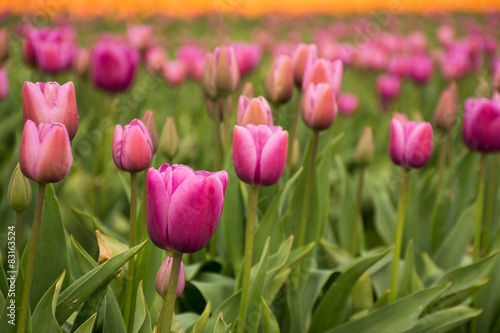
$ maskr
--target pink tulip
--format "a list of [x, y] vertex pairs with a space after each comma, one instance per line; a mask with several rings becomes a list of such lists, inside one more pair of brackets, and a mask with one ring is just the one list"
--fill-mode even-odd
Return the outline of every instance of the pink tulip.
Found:
[[422, 53], [426, 52], [427, 48], [427, 38], [425, 34], [423, 32], [419, 31], [415, 31], [413, 32], [407, 36], [407, 47], [412, 51], [416, 53]]
[[76, 52], [73, 59], [73, 67], [75, 71], [79, 76], [83, 77], [88, 75], [90, 59], [90, 54], [88, 50], [83, 48], [79, 48]]
[[153, 144], [147, 128], [141, 120], [135, 119], [123, 128], [119, 125], [116, 125], [113, 137], [113, 159], [116, 166], [120, 169], [127, 172], [139, 172], [148, 168], [151, 162], [154, 151]]
[[435, 110], [433, 121], [434, 126], [442, 130], [447, 131], [451, 130], [456, 123], [457, 113], [458, 93], [456, 84], [453, 82], [447, 89], [443, 91], [441, 95]]
[[395, 56], [390, 59], [388, 63], [387, 69], [390, 74], [398, 75], [399, 76], [403, 78], [409, 76], [412, 70], [412, 58], [407, 56], [403, 56], [399, 55], [401, 56]]
[[464, 142], [471, 150], [486, 153], [491, 153], [500, 151], [500, 102], [497, 100], [490, 100], [483, 98], [471, 98], [466, 100], [464, 107], [464, 117], [462, 134]]
[[309, 45], [300, 43], [297, 47], [293, 54], [294, 81], [296, 86], [301, 87], [303, 78], [307, 63], [309, 58], [317, 59], [318, 55], [317, 47], [314, 43]]
[[281, 56], [275, 59], [268, 73], [265, 83], [264, 89], [266, 98], [274, 105], [279, 105], [287, 103], [292, 98], [294, 86], [294, 76], [292, 60], [289, 56]]
[[429, 80], [432, 74], [433, 66], [432, 61], [429, 56], [423, 55], [416, 55], [411, 58], [411, 69], [410, 76], [414, 82], [421, 85], [426, 84]]
[[234, 49], [231, 47], [222, 46], [215, 49], [213, 56], [213, 60], [212, 64], [213, 68], [213, 79], [215, 89], [218, 94], [226, 95], [235, 91], [239, 85], [240, 76], [235, 54]]
[[31, 120], [37, 125], [43, 123], [47, 124], [58, 123], [64, 124], [71, 141], [75, 137], [78, 127], [78, 118], [76, 98], [73, 82], [68, 82], [61, 86], [57, 82], [39, 83], [41, 82], [34, 83], [26, 81], [23, 87], [23, 117], [24, 121]]
[[100, 88], [110, 92], [122, 92], [128, 88], [134, 76], [139, 58], [137, 51], [130, 46], [111, 39], [107, 39], [95, 44], [91, 52], [91, 59], [90, 76], [95, 85]]
[[[170, 280], [171, 270], [173, 258], [168, 256], [163, 263], [158, 271], [155, 282], [155, 286], [157, 291], [160, 296], [166, 297]], [[185, 277], [184, 266], [181, 260], [181, 263], [178, 281], [177, 288], [176, 297], [179, 297], [182, 293], [184, 289], [185, 285]]]
[[253, 71], [259, 64], [262, 58], [263, 53], [263, 49], [259, 45], [247, 43], [234, 43], [230, 45], [233, 47], [235, 53], [236, 59], [241, 76], [245, 75]]
[[359, 98], [355, 94], [345, 93], [340, 93], [338, 100], [338, 107], [340, 114], [341, 114], [345, 116], [349, 116], [353, 115], [356, 111], [359, 105]]
[[287, 157], [288, 141], [288, 132], [283, 130], [278, 126], [270, 126], [262, 125], [256, 126], [251, 124], [244, 127], [235, 125], [233, 135], [233, 161], [236, 173], [243, 182], [253, 185], [268, 186], [275, 184], [279, 179], [283, 173]]
[[340, 91], [343, 73], [343, 65], [340, 60], [336, 60], [332, 62], [325, 59], [315, 59], [311, 57], [308, 60], [305, 71], [302, 84], [302, 90], [305, 92], [310, 84], [327, 83], [332, 87], [336, 99]]
[[377, 78], [377, 87], [378, 93], [381, 99], [383, 110], [387, 109], [388, 105], [399, 95], [401, 88], [401, 79], [397, 76], [393, 75], [389, 75], [385, 74], [387, 75], [382, 75]]
[[433, 148], [433, 137], [432, 126], [426, 122], [414, 122], [393, 118], [391, 122], [390, 147], [389, 150], [392, 161], [397, 165], [403, 166], [409, 168], [418, 168], [424, 166], [429, 160], [431, 156]]
[[22, 47], [22, 53], [23, 59], [28, 65], [36, 66], [37, 61], [36, 60], [36, 45], [39, 40], [45, 38], [49, 34], [50, 30], [49, 28], [43, 28], [37, 29], [31, 26], [27, 26], [23, 28], [23, 35], [24, 37]]
[[76, 48], [74, 41], [74, 34], [72, 30], [67, 30], [71, 28], [57, 28], [52, 30], [43, 38], [38, 39], [35, 44], [36, 56], [36, 60], [37, 64], [42, 71], [50, 73], [57, 73], [65, 70], [71, 68]]
[[163, 65], [166, 59], [165, 51], [160, 47], [158, 46], [155, 46], [148, 48], [145, 54], [145, 61], [146, 65], [151, 71], [156, 72], [161, 72], [163, 67]]
[[315, 130], [323, 130], [329, 128], [333, 123], [338, 110], [337, 105], [332, 87], [329, 84], [323, 83], [317, 84], [309, 84], [304, 96], [302, 103], [302, 117], [307, 126]]
[[237, 111], [237, 117], [236, 124], [243, 127], [249, 124], [258, 125], [264, 125], [273, 126], [273, 120], [272, 116], [271, 109], [266, 99], [262, 97], [248, 99], [246, 96], [241, 95], [239, 99]]
[[126, 31], [128, 42], [135, 48], [140, 51], [145, 51], [152, 42], [153, 34], [153, 30], [151, 26], [147, 25], [132, 25], [127, 27], [127, 31]]
[[27, 120], [25, 123], [21, 143], [19, 162], [22, 171], [25, 176], [40, 183], [51, 183], [58, 182], [65, 178], [69, 171], [73, 162], [69, 137], [66, 129], [64, 125], [60, 123], [50, 124], [40, 124], [37, 126], [32, 120]]
[[7, 73], [7, 71], [5, 67], [0, 67], [0, 100], [2, 100], [7, 96], [9, 89], [9, 83]]
[[195, 81], [200, 81], [202, 77], [203, 69], [205, 58], [206, 51], [200, 47], [194, 44], [186, 44], [180, 48], [177, 52], [177, 58], [184, 61], [187, 65], [189, 74]]
[[179, 60], [174, 60], [172, 61], [164, 61], [162, 69], [163, 75], [166, 81], [171, 85], [178, 86], [183, 83], [186, 78], [187, 74], [187, 70], [188, 70], [186, 65], [183, 61]]
[[437, 36], [438, 41], [445, 46], [447, 46], [454, 42], [455, 36], [455, 31], [453, 27], [445, 25], [439, 27], [436, 34]]
[[183, 165], [172, 165], [164, 164], [158, 170], [150, 168], [147, 175], [147, 227], [150, 238], [157, 247], [170, 251], [182, 253], [195, 253], [207, 245], [215, 230], [220, 220], [223, 208], [225, 192], [228, 180], [228, 172], [222, 171], [212, 173], [205, 171], [193, 171], [190, 167]]

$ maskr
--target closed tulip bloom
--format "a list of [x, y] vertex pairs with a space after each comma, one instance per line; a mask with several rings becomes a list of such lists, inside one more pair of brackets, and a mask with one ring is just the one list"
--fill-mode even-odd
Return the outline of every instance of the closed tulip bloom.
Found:
[[222, 171], [212, 173], [205, 171], [193, 171], [190, 167], [183, 165], [172, 165], [164, 164], [158, 170], [150, 168], [147, 175], [147, 226], [150, 239], [156, 246], [166, 250], [182, 253], [195, 253], [207, 245], [215, 230], [220, 220], [223, 208], [225, 192], [228, 180], [228, 172]]
[[345, 116], [349, 116], [353, 115], [356, 111], [359, 105], [359, 98], [355, 94], [345, 93], [340, 93], [339, 97], [338, 98], [338, 107], [340, 114]]
[[413, 57], [411, 63], [412, 63], [410, 75], [411, 79], [416, 83], [422, 85], [427, 83], [431, 77], [433, 69], [432, 61], [430, 57], [425, 55], [418, 55]]
[[25, 62], [29, 65], [36, 66], [36, 45], [40, 39], [44, 38], [49, 34], [50, 30], [49, 28], [43, 28], [37, 29], [31, 26], [27, 26], [23, 28], [23, 37], [24, 37], [22, 45], [22, 57]]
[[435, 127], [445, 131], [451, 130], [456, 123], [457, 111], [458, 96], [457, 87], [454, 81], [447, 89], [443, 91], [441, 95], [435, 110], [433, 122]]
[[78, 119], [77, 106], [74, 86], [71, 81], [66, 83], [61, 86], [57, 82], [37, 83], [26, 81], [23, 87], [23, 117], [24, 121], [30, 120], [34, 121], [37, 125], [43, 123], [49, 124], [54, 123], [60, 123], [64, 124], [68, 132], [71, 141], [75, 136], [78, 128]]
[[75, 71], [79, 76], [84, 77], [88, 75], [90, 59], [90, 54], [88, 50], [83, 48], [79, 48], [76, 52], [73, 59], [73, 67]]
[[234, 49], [231, 47], [222, 46], [215, 49], [213, 57], [213, 77], [214, 87], [218, 94], [226, 95], [235, 91], [239, 85], [240, 76], [235, 54]]
[[7, 96], [9, 89], [9, 83], [7, 73], [7, 71], [5, 67], [0, 67], [0, 100], [2, 100]]
[[490, 100], [483, 98], [472, 98], [466, 100], [464, 107], [464, 117], [462, 133], [463, 139], [465, 143], [471, 150], [486, 153], [491, 153], [500, 151], [500, 103], [496, 100]]
[[292, 59], [293, 57], [294, 79], [295, 84], [297, 87], [301, 87], [307, 62], [309, 58], [317, 59], [318, 55], [317, 46], [314, 44], [307, 45], [307, 44], [300, 43], [297, 47], [293, 54]]
[[148, 48], [145, 54], [145, 61], [146, 65], [151, 71], [156, 72], [161, 72], [163, 68], [163, 65], [166, 59], [165, 51], [159, 46], [154, 46], [149, 48]]
[[283, 173], [287, 157], [288, 143], [288, 132], [282, 130], [281, 126], [251, 125], [244, 127], [235, 125], [233, 135], [233, 161], [236, 173], [241, 180], [251, 185], [268, 186], [275, 184], [279, 179]]
[[134, 76], [139, 58], [137, 51], [132, 47], [113, 40], [103, 40], [92, 47], [91, 56], [91, 60], [90, 75], [93, 82], [96, 86], [110, 92], [120, 92], [126, 90], [129, 86]]
[[139, 51], [145, 51], [151, 43], [153, 35], [153, 30], [151, 26], [147, 25], [132, 25], [127, 27], [127, 31], [126, 31], [128, 42]]
[[40, 124], [37, 126], [32, 120], [26, 120], [22, 136], [19, 161], [21, 170], [25, 176], [40, 183], [51, 183], [58, 182], [64, 179], [68, 173], [73, 162], [69, 136], [64, 124], [59, 123], [51, 124]]
[[[172, 261], [173, 261], [172, 257], [167, 257], [161, 266], [157, 274], [155, 282], [155, 286], [158, 293], [160, 295], [163, 297], [166, 297], [168, 289], [172, 267]], [[185, 285], [185, 277], [184, 266], [181, 260], [181, 263], [178, 281], [177, 288], [176, 297], [179, 297], [182, 293], [184, 289]]]
[[263, 49], [259, 45], [247, 43], [234, 43], [231, 45], [233, 48], [235, 53], [236, 59], [241, 76], [245, 75], [253, 71], [259, 64], [262, 58], [263, 53]]
[[424, 166], [429, 160], [431, 156], [433, 148], [433, 133], [430, 123], [424, 122], [415, 122], [402, 120], [393, 118], [391, 121], [390, 146], [389, 152], [392, 160], [395, 164], [409, 168], [418, 168]]
[[144, 124], [148, 130], [152, 143], [153, 147], [153, 152], [156, 153], [158, 146], [159, 143], [155, 120], [154, 112], [150, 110], [146, 110], [146, 111], [141, 120]]
[[214, 100], [217, 96], [217, 92], [215, 88], [214, 79], [213, 53], [206, 53], [205, 59], [201, 81], [203, 92], [206, 98]]
[[187, 75], [187, 66], [183, 61], [179, 60], [174, 60], [172, 61], [164, 61], [162, 69], [163, 75], [167, 83], [172, 85], [177, 86], [181, 85], [185, 80]]
[[354, 159], [356, 163], [362, 166], [366, 166], [372, 162], [374, 157], [375, 149], [373, 135], [372, 130], [369, 126], [365, 128], [356, 148], [355, 155]]
[[2, 28], [1, 30], [0, 28], [0, 66], [8, 59], [9, 55], [9, 50], [8, 33], [6, 28]]
[[139, 172], [148, 168], [151, 162], [154, 151], [153, 144], [147, 128], [141, 120], [133, 119], [128, 126], [127, 124], [123, 129], [121, 125], [116, 125], [113, 137], [113, 159], [116, 166], [120, 169], [127, 172]]
[[21, 171], [19, 163], [18, 163], [12, 175], [9, 183], [7, 195], [7, 199], [9, 206], [17, 212], [21, 212], [25, 210], [30, 204], [32, 195], [31, 186], [29, 182], [28, 178], [25, 177]]
[[389, 75], [380, 75], [377, 79], [377, 90], [379, 95], [381, 99], [383, 109], [386, 109], [391, 102], [399, 95], [401, 88], [401, 80], [398, 76], [394, 75]]
[[189, 75], [196, 81], [200, 81], [202, 77], [204, 67], [205, 57], [206, 51], [202, 48], [194, 44], [186, 44], [179, 48], [177, 52], [177, 58], [183, 61], [187, 64], [188, 68]]
[[305, 92], [310, 84], [326, 83], [331, 85], [336, 99], [340, 91], [343, 73], [343, 66], [342, 61], [338, 60], [331, 62], [325, 59], [319, 59], [309, 58], [304, 75], [302, 87], [303, 91]]
[[249, 124], [258, 125], [265, 125], [272, 126], [273, 124], [271, 109], [266, 99], [261, 96], [257, 98], [250, 99], [242, 95], [241, 95], [239, 99], [237, 111], [237, 117], [236, 124], [243, 127]]
[[241, 94], [242, 95], [248, 98], [254, 98], [255, 95], [254, 92], [253, 86], [251, 82], [247, 82], [244, 86], [244, 87]]
[[174, 121], [172, 117], [167, 117], [164, 125], [162, 130], [159, 142], [159, 147], [162, 154], [169, 159], [173, 159], [177, 153], [179, 149], [179, 139], [176, 127]]
[[329, 84], [322, 83], [318, 84], [310, 84], [304, 96], [302, 103], [302, 117], [307, 126], [315, 130], [323, 130], [329, 128], [333, 123], [338, 110], [337, 105], [332, 87]]
[[36, 59], [38, 67], [44, 72], [53, 73], [57, 73], [65, 70], [71, 68], [76, 48], [73, 40], [66, 40], [61, 37], [59, 31], [53, 29], [46, 39], [40, 40], [36, 43]]
[[291, 58], [288, 56], [279, 56], [273, 63], [267, 76], [265, 83], [265, 89], [264, 89], [266, 98], [274, 105], [279, 105], [287, 103], [292, 98], [294, 86], [293, 67]]

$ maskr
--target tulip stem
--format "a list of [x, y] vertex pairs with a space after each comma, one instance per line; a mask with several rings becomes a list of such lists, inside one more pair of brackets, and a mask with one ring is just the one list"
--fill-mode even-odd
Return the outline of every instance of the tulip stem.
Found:
[[491, 225], [492, 222], [496, 196], [497, 187], [496, 183], [497, 183], [498, 157], [498, 153], [493, 156], [493, 164], [491, 173], [491, 177], [489, 181], [488, 190], [488, 196], [486, 206], [484, 225], [483, 240], [483, 252], [488, 253], [490, 249]]
[[279, 105], [275, 105], [273, 109], [274, 110], [273, 115], [273, 122], [274, 126], [279, 126], [279, 121], [280, 107]]
[[357, 193], [355, 210], [354, 215], [352, 228], [351, 243], [351, 255], [356, 256], [358, 248], [357, 244], [358, 236], [358, 215], [361, 215], [361, 206], [362, 196], [364, 181], [365, 171], [364, 166], [360, 171], [358, 185]]
[[215, 151], [214, 160], [214, 171], [220, 170], [222, 165], [222, 142], [220, 128], [220, 112], [218, 108], [214, 106], [212, 101], [207, 101], [207, 108], [211, 108], [213, 112], [212, 113], [214, 121], [214, 153]]
[[477, 210], [475, 226], [475, 233], [473, 247], [473, 262], [477, 262], [480, 257], [481, 243], [481, 237], [482, 221], [483, 213], [484, 199], [486, 167], [486, 154], [482, 154], [480, 162], [480, 175], [478, 192], [477, 197]]
[[16, 211], [16, 226], [15, 233], [16, 237], [15, 239], [16, 247], [19, 257], [23, 256], [22, 255], [21, 251], [22, 231], [22, 212], [20, 211]]
[[259, 188], [257, 185], [251, 185], [249, 193], [248, 202], [246, 222], [245, 239], [245, 252], [243, 272], [242, 289], [240, 308], [240, 311], [237, 328], [238, 333], [244, 332], [245, 325], [248, 306], [249, 291], [250, 283], [250, 275], [252, 264], [254, 237], [255, 220], [257, 211]]
[[26, 329], [29, 306], [29, 300], [34, 270], [36, 253], [39, 235], [40, 230], [46, 184], [38, 183], [38, 190], [37, 199], [33, 224], [29, 246], [26, 270], [21, 297], [17, 333], [24, 333]]
[[392, 279], [390, 301], [391, 303], [396, 300], [397, 288], [398, 270], [398, 266], [401, 253], [403, 231], [404, 229], [404, 222], [407, 199], [410, 179], [410, 169], [404, 167], [400, 170], [402, 170], [402, 174], [403, 178], [401, 190], [401, 196], [399, 208], [399, 214], [397, 224], [395, 244], [394, 257], [393, 264]]
[[447, 148], [448, 152], [448, 159], [447, 164], [450, 168], [453, 164], [453, 136], [452, 131], [448, 131], [447, 134], [448, 144]]
[[177, 292], [177, 288], [182, 260], [182, 253], [173, 252], [173, 258], [170, 278], [167, 293], [163, 306], [162, 311], [159, 318], [157, 328], [159, 333], [164, 333], [171, 332], [172, 319], [174, 311], [175, 301]]
[[297, 91], [294, 111], [293, 114], [292, 122], [290, 128], [290, 133], [288, 147], [288, 160], [287, 158], [288, 171], [289, 175], [291, 175], [293, 166], [292, 164], [292, 160], [293, 144], [296, 134], [300, 108], [302, 96], [302, 90], [298, 88]]
[[[225, 104], [225, 106], [223, 110], [223, 114], [224, 120], [223, 118], [224, 126], [224, 134], [225, 150], [225, 154], [223, 155], [226, 155], [230, 148], [231, 143], [230, 136], [231, 124], [230, 117], [232, 109], [232, 99], [231, 95], [229, 95]], [[219, 170], [214, 170], [217, 171]]]
[[[124, 321], [127, 326], [127, 329], [130, 331], [133, 326], [133, 318], [131, 315], [131, 311], [133, 300], [134, 288], [134, 277], [135, 261], [133, 256], [128, 263], [128, 269], [126, 291], [125, 295], [124, 314]], [[137, 205], [137, 173], [133, 172], [130, 173], [131, 177], [131, 187], [130, 210], [130, 221], [129, 244], [129, 248], [135, 247], [136, 229]]]

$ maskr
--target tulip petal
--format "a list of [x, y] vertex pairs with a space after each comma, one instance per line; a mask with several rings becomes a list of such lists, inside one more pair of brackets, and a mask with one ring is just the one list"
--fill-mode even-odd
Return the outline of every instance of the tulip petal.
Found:
[[147, 137], [141, 127], [137, 126], [130, 126], [124, 130], [121, 155], [121, 162], [123, 169], [129, 172], [139, 172], [145, 170], [150, 165], [152, 157], [152, 151], [149, 133]]
[[239, 178], [246, 183], [253, 184], [255, 180], [255, 172], [257, 164], [257, 148], [253, 137], [248, 129], [249, 125], [247, 128], [239, 126], [234, 126], [233, 139], [233, 160], [235, 171]]
[[391, 122], [390, 145], [389, 149], [390, 155], [392, 160], [395, 164], [400, 165], [404, 163], [405, 141], [404, 132], [402, 123], [396, 119], [392, 119]]
[[74, 86], [72, 82], [68, 82], [60, 87], [56, 98], [53, 103], [53, 107], [49, 115], [50, 123], [59, 122], [64, 123], [66, 127], [71, 140], [76, 134], [78, 127], [78, 119], [77, 106]]
[[113, 149], [112, 153], [114, 162], [119, 169], [123, 169], [123, 166], [121, 160], [122, 155], [123, 135], [123, 130], [122, 126], [118, 125], [116, 125], [114, 131], [112, 145]]
[[280, 131], [274, 133], [268, 140], [263, 148], [260, 163], [260, 185], [265, 186], [269, 186], [275, 184], [279, 179], [283, 173], [286, 162], [288, 146], [288, 132], [284, 131]]
[[39, 136], [37, 127], [33, 121], [29, 120], [25, 122], [21, 143], [19, 159], [20, 167], [23, 174], [30, 179], [35, 180], [35, 172], [36, 162], [38, 158], [40, 147]]
[[[429, 160], [431, 156], [433, 148], [433, 134], [431, 124], [424, 122], [417, 124], [411, 132], [411, 134], [407, 137], [405, 151], [405, 163], [409, 166], [417, 168], [422, 166], [426, 164]], [[409, 126], [409, 123], [405, 124]]]
[[170, 198], [167, 192], [166, 186], [160, 172], [151, 167], [147, 174], [147, 226], [149, 235], [151, 240], [156, 246], [166, 250], [170, 250], [168, 239], [167, 226], [168, 228], [168, 214]]
[[23, 121], [32, 120], [35, 124], [46, 123], [50, 122], [48, 118], [50, 111], [47, 101], [43, 93], [37, 85], [31, 82], [25, 81], [23, 88]]

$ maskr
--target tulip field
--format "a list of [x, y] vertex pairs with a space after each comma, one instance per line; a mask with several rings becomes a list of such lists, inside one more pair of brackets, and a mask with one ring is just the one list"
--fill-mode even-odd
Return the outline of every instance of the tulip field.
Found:
[[0, 15], [0, 128], [0, 332], [130, 333], [207, 332], [365, 333], [428, 332], [484, 333], [500, 331], [500, 167], [500, 15], [496, 13], [323, 15], [242, 17], [218, 14], [188, 18], [155, 17], [130, 19], [53, 16], [50, 20], [5, 13]]

